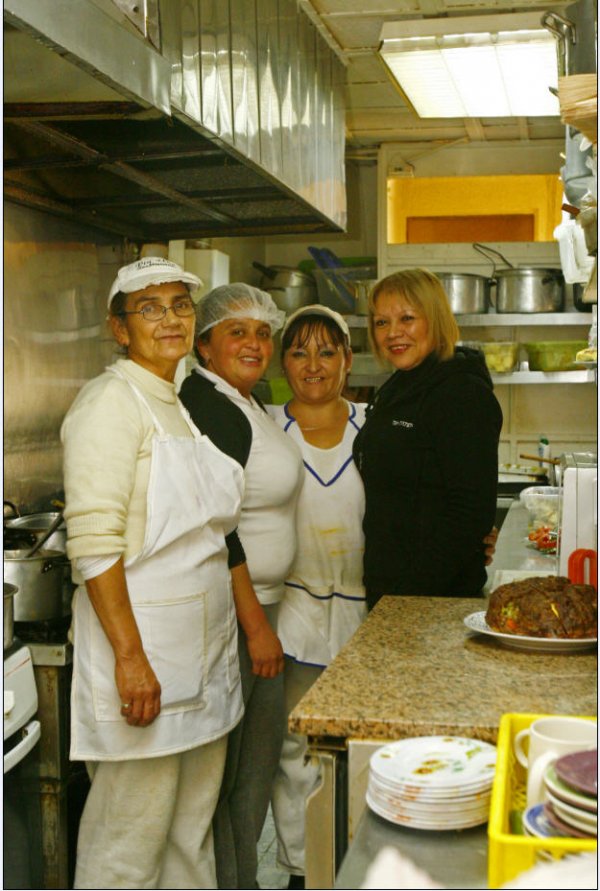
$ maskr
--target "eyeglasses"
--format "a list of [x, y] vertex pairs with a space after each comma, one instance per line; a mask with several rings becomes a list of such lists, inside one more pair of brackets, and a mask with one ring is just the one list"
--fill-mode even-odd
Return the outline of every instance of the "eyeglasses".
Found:
[[191, 299], [182, 299], [167, 307], [161, 304], [150, 303], [143, 306], [141, 309], [132, 311], [122, 311], [117, 315], [124, 316], [130, 314], [140, 314], [144, 320], [151, 322], [156, 322], [165, 318], [168, 311], [172, 310], [177, 317], [189, 317], [195, 314], [195, 308]]

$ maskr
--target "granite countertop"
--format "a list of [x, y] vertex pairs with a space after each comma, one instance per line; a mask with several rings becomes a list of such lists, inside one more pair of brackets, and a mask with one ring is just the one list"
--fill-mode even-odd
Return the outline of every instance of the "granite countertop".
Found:
[[493, 638], [469, 632], [462, 622], [465, 616], [485, 608], [486, 600], [474, 598], [383, 597], [326, 671], [292, 711], [289, 721], [290, 730], [316, 737], [395, 739], [413, 736], [449, 734], [468, 735], [494, 743], [502, 713], [555, 713], [595, 715], [597, 707], [597, 650], [554, 654], [508, 649]]

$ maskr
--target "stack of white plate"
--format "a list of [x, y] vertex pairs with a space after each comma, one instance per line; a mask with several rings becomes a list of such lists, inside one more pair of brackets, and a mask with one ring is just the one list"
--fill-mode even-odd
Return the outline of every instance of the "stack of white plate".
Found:
[[475, 739], [447, 736], [431, 736], [406, 739], [386, 745], [373, 754], [370, 761], [369, 779], [366, 800], [370, 808], [381, 817], [399, 825], [428, 830], [462, 829], [487, 822], [496, 758], [496, 747]]

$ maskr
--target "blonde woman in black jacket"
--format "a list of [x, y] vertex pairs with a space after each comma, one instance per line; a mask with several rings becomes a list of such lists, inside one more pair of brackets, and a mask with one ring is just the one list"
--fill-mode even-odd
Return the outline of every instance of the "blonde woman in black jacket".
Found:
[[397, 370], [379, 390], [367, 412], [366, 422], [354, 441], [354, 456], [366, 490], [364, 575], [369, 609], [382, 595], [479, 596], [486, 580], [483, 539], [494, 524], [498, 473], [497, 455], [502, 416], [482, 354], [457, 346], [458, 328], [441, 283], [433, 273], [423, 269], [409, 269], [383, 278], [374, 288], [369, 301], [369, 332], [375, 354]]

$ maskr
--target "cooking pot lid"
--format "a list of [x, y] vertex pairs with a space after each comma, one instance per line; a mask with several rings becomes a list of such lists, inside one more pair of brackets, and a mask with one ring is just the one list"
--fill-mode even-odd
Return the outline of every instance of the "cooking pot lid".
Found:
[[3, 594], [4, 598], [10, 598], [16, 595], [19, 589], [16, 585], [4, 582], [4, 592]]
[[[45, 513], [40, 513], [25, 515], [7, 519], [5, 523], [6, 527], [14, 530], [19, 529], [38, 533], [46, 531], [58, 517], [60, 512], [49, 512]], [[66, 525], [63, 519], [57, 530], [66, 530]]]
[[4, 550], [4, 559], [9, 561], [24, 560], [40, 560], [55, 560], [59, 558], [64, 558], [64, 553], [56, 550], [39, 550], [31, 557], [27, 556], [30, 549], [19, 549], [15, 550]]
[[473, 273], [443, 272], [439, 272], [435, 273], [438, 278], [456, 278], [461, 279], [465, 278], [478, 280], [482, 280], [487, 282], [488, 278], [487, 276]]
[[554, 278], [563, 278], [562, 270], [557, 268], [522, 267], [511, 268], [496, 270], [495, 277], [516, 277], [520, 278], [529, 276], [533, 277], [546, 276], [551, 276]]

